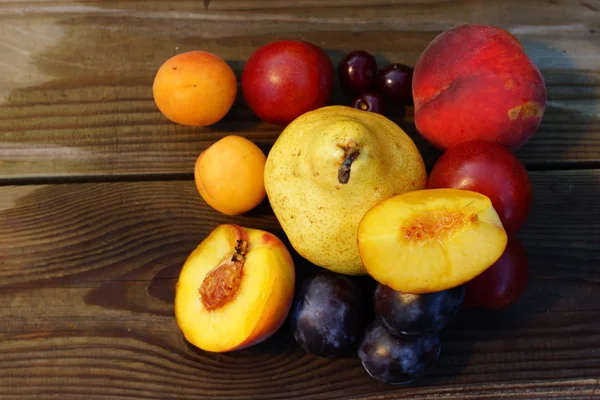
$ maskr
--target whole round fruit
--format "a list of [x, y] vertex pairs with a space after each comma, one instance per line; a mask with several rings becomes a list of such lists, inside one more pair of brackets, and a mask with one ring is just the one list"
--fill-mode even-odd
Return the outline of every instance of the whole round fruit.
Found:
[[358, 354], [364, 368], [370, 376], [384, 383], [398, 385], [411, 383], [423, 377], [429, 368], [436, 362], [439, 357], [441, 346], [438, 334], [433, 334], [422, 336], [396, 336], [389, 333], [381, 323], [375, 322], [369, 327], [360, 343]]
[[264, 184], [264, 169], [266, 161], [266, 156], [258, 146], [249, 140], [236, 135], [229, 135], [214, 143], [200, 154], [195, 163], [194, 174], [196, 186], [201, 196], [211, 207], [226, 215], [237, 215], [247, 212], [260, 204], [266, 196]]
[[409, 294], [396, 291], [385, 285], [379, 284], [374, 295], [374, 306], [376, 316], [389, 332], [396, 335], [420, 335], [439, 332], [449, 324], [455, 317], [462, 305], [465, 297], [465, 286], [458, 286], [454, 288], [438, 292], [423, 294]]
[[348, 53], [342, 58], [338, 66], [338, 74], [342, 90], [349, 93], [359, 94], [371, 89], [374, 85], [377, 69], [376, 61], [372, 54], [366, 51], [360, 50], [356, 50]]
[[292, 40], [280, 40], [265, 45], [256, 50], [249, 58], [244, 68], [241, 81], [243, 94], [250, 109], [261, 119], [270, 123], [281, 125], [286, 125], [299, 116], [309, 111], [322, 107], [327, 104], [332, 91], [334, 75], [332, 63], [324, 50], [313, 44], [304, 41]]
[[231, 109], [237, 94], [237, 79], [231, 67], [221, 58], [213, 54], [202, 51], [192, 51], [176, 55], [167, 60], [158, 70], [153, 83], [153, 95], [155, 103], [161, 112], [170, 120], [179, 124], [191, 126], [205, 126], [213, 124], [221, 120]]
[[481, 274], [466, 284], [466, 299], [465, 303], [471, 306], [477, 306], [493, 310], [497, 310], [507, 308], [513, 304], [518, 300], [525, 290], [528, 278], [528, 262], [526, 253], [524, 248], [517, 237], [510, 237], [505, 251], [498, 261]]
[[316, 265], [339, 273], [357, 275], [368, 275], [358, 252], [357, 238], [357, 228], [363, 214], [377, 203], [396, 194], [425, 188], [427, 177], [424, 161], [412, 139], [396, 124], [382, 115], [345, 106], [328, 106], [306, 113], [288, 125], [278, 137], [268, 154], [264, 177], [265, 188], [274, 213], [294, 249], [304, 258]]
[[412, 83], [413, 69], [410, 67], [403, 64], [395, 63], [393, 64], [389, 64], [379, 71], [377, 78], [377, 91], [390, 100], [404, 104], [412, 104]]
[[417, 130], [431, 144], [441, 150], [446, 150], [463, 142], [477, 140], [493, 141], [515, 150], [527, 142], [537, 130], [544, 114], [546, 101], [546, 90], [543, 76], [524, 50], [523, 46], [513, 35], [501, 28], [479, 24], [465, 24], [450, 28], [433, 39], [421, 54], [415, 66], [412, 87], [414, 102], [414, 119]]
[[319, 357], [326, 357], [339, 356], [347, 353], [358, 340], [363, 333], [366, 311], [364, 304], [361, 288], [353, 281], [349, 277], [323, 270], [304, 280], [299, 286], [290, 313], [291, 330], [298, 344], [308, 352]]
[[377, 113], [381, 114], [385, 114], [386, 108], [385, 101], [379, 93], [374, 91], [370, 91], [362, 94], [355, 98], [352, 104], [353, 107], [364, 111], [368, 111]]
[[502, 222], [505, 229], [509, 235], [514, 234], [520, 229], [529, 215], [532, 199], [532, 191], [530, 179], [527, 171], [520, 159], [505, 147], [497, 143], [486, 141], [473, 141], [462, 143], [449, 149], [440, 157], [433, 167], [428, 180], [428, 188], [453, 188], [476, 191], [489, 197]]

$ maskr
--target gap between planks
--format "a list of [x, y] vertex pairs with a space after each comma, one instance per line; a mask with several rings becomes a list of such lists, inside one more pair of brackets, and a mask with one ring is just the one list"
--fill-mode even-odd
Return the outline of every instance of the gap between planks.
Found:
[[[194, 180], [194, 173], [191, 171], [186, 173], [162, 173], [140, 174], [110, 174], [88, 175], [43, 176], [27, 177], [8, 177], [0, 178], [0, 186], [19, 186], [36, 185], [59, 184], [75, 184], [98, 183], [125, 182], [152, 182], [175, 181], [189, 181]], [[530, 163], [525, 166], [529, 172], [575, 171], [596, 170], [600, 170], [600, 161], [596, 162], [567, 162], [546, 164], [542, 163]]]

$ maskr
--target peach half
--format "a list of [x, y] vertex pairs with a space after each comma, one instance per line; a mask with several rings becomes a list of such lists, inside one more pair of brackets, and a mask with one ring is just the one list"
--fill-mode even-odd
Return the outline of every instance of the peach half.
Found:
[[212, 231], [188, 257], [181, 271], [176, 288], [175, 303], [175, 314], [178, 325], [187, 341], [204, 351], [223, 352], [242, 349], [258, 343], [268, 338], [280, 328], [288, 314], [292, 303], [295, 285], [295, 273], [293, 261], [289, 252], [281, 240], [271, 233], [256, 229], [251, 229], [231, 224], [222, 224]]
[[386, 199], [371, 208], [360, 221], [357, 234], [359, 254], [368, 273], [377, 281], [397, 291], [416, 294], [437, 292], [457, 286], [474, 278], [492, 265], [503, 253], [507, 244], [507, 235], [489, 197], [475, 192], [458, 189], [426, 189], [406, 193]]

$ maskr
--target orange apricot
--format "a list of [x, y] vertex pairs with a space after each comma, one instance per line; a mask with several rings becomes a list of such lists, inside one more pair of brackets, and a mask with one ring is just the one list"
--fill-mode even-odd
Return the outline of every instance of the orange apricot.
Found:
[[181, 271], [176, 288], [175, 303], [175, 314], [177, 323], [187, 341], [205, 351], [224, 352], [246, 348], [267, 339], [279, 329], [287, 317], [293, 300], [295, 285], [294, 263], [288, 250], [278, 237], [268, 232], [230, 224], [222, 224], [212, 231], [188, 257]]
[[231, 67], [221, 58], [211, 53], [202, 51], [191, 51], [173, 56], [162, 65], [158, 70], [153, 83], [153, 94], [155, 103], [161, 112], [170, 120], [181, 125], [194, 126], [205, 126], [213, 124], [219, 121], [228, 113], [234, 102], [237, 92], [237, 79]]
[[264, 184], [264, 172], [266, 157], [262, 150], [255, 144], [249, 140], [236, 135], [229, 135], [214, 143], [200, 154], [196, 161], [194, 172], [196, 186], [201, 196], [205, 202], [216, 210], [227, 215], [237, 215], [242, 214], [254, 208], [262, 202], [266, 195]]

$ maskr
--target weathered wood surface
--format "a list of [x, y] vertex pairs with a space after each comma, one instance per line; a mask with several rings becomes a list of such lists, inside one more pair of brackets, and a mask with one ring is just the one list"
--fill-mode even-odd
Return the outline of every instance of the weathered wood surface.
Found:
[[[229, 61], [239, 76], [247, 57], [260, 45], [280, 38], [299, 38], [315, 42], [327, 50], [335, 64], [347, 50], [362, 48], [373, 52], [381, 63], [398, 62], [414, 65], [420, 53], [434, 36], [452, 25], [467, 22], [489, 23], [505, 27], [521, 39], [528, 53], [540, 68], [547, 82], [549, 102], [544, 120], [537, 136], [518, 153], [530, 168], [544, 169], [584, 162], [589, 166], [600, 166], [600, 1], [594, 1], [354, 1], [97, 1], [30, 1], [2, 0], [0, 6], [0, 181], [18, 182], [69, 177], [139, 176], [154, 174], [188, 177], [199, 152], [224, 134], [237, 133], [250, 138], [267, 150], [282, 128], [259, 122], [249, 111], [241, 95], [227, 118], [216, 126], [200, 129], [185, 128], [169, 123], [156, 109], [150, 92], [153, 76], [160, 64], [175, 53], [196, 49], [212, 51]], [[430, 165], [437, 155], [418, 138], [409, 118], [402, 126], [415, 137]], [[335, 94], [331, 102], [338, 103], [346, 101]]]
[[[0, 234], [0, 400], [9, 399], [158, 399], [162, 400], [223, 399], [486, 399], [491, 398], [556, 399], [600, 399], [600, 216], [597, 199], [600, 195], [600, 1], [520, 0], [461, 1], [411, 0], [184, 0], [176, 1], [0, 0], [0, 186]], [[500, 25], [518, 36], [546, 79], [549, 101], [542, 125], [535, 138], [517, 153], [530, 169], [534, 188], [533, 212], [520, 235], [530, 257], [531, 275], [527, 290], [516, 306], [501, 312], [464, 311], [444, 334], [442, 356], [427, 378], [413, 386], [396, 388], [378, 383], [366, 375], [357, 358], [320, 360], [299, 350], [285, 327], [267, 342], [243, 351], [220, 355], [198, 352], [184, 341], [173, 316], [174, 285], [185, 256], [219, 223], [234, 222], [283, 234], [267, 203], [245, 216], [232, 218], [218, 214], [204, 204], [190, 179], [198, 153], [230, 132], [246, 136], [267, 151], [282, 129], [256, 120], [240, 96], [227, 118], [213, 127], [194, 129], [174, 125], [161, 116], [152, 101], [151, 86], [155, 70], [172, 54], [199, 48], [222, 55], [240, 76], [246, 58], [260, 45], [280, 38], [303, 38], [324, 47], [335, 64], [350, 49], [365, 49], [374, 53], [380, 63], [401, 62], [412, 66], [429, 41], [446, 28], [465, 21]], [[438, 155], [419, 138], [409, 117], [395, 120], [412, 135], [430, 166]], [[332, 103], [345, 101], [336, 91]]]
[[213, 356], [193, 349], [183, 339], [173, 316], [174, 285], [186, 255], [219, 223], [230, 222], [282, 232], [267, 205], [244, 217], [226, 217], [206, 207], [190, 181], [100, 183], [3, 187], [0, 199], [0, 384], [0, 398], [121, 399], [270, 399], [293, 398], [316, 399], [353, 398], [383, 398], [440, 399], [489, 398], [493, 397], [587, 399], [600, 398], [600, 220], [595, 199], [600, 195], [600, 170], [583, 171], [543, 171], [531, 173], [535, 196], [533, 211], [520, 236], [530, 257], [531, 274], [526, 293], [512, 309], [496, 312], [464, 311], [443, 336], [442, 356], [427, 378], [414, 387], [396, 388], [380, 384], [366, 375], [357, 358], [320, 360], [297, 349], [286, 327], [265, 343], [243, 351]]

